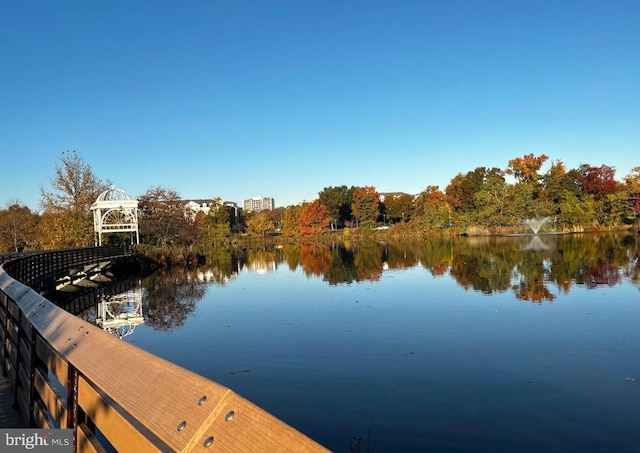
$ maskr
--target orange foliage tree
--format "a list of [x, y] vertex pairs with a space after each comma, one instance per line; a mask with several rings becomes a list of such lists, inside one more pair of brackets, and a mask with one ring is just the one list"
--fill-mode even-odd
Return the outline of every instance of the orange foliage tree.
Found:
[[380, 200], [379, 195], [375, 188], [371, 186], [353, 188], [353, 194], [352, 211], [355, 218], [359, 224], [374, 224], [379, 216], [380, 215], [379, 210]]
[[543, 164], [549, 158], [544, 153], [537, 157], [532, 153], [517, 158], [511, 159], [508, 164], [508, 168], [504, 173], [512, 175], [517, 179], [523, 182], [537, 182], [540, 178], [538, 173]]
[[301, 234], [305, 236], [319, 235], [329, 227], [331, 220], [330, 214], [326, 207], [318, 200], [312, 201], [314, 202], [304, 204], [301, 211], [299, 219], [299, 226]]

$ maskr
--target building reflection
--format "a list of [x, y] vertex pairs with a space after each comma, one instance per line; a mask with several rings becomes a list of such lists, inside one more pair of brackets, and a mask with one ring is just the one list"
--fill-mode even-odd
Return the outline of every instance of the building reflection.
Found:
[[264, 260], [262, 261], [254, 261], [247, 263], [244, 269], [247, 272], [261, 274], [265, 274], [275, 272], [277, 269], [277, 264], [275, 260], [266, 261], [268, 260]]

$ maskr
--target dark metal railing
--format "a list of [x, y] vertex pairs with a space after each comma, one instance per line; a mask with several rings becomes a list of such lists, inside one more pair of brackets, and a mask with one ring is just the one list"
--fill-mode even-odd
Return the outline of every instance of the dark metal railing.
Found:
[[6, 262], [3, 266], [6, 272], [13, 278], [30, 287], [46, 285], [50, 279], [58, 277], [73, 268], [105, 260], [115, 260], [128, 257], [133, 255], [133, 245], [123, 246], [104, 246], [47, 251], [38, 253], [21, 254], [16, 258]]

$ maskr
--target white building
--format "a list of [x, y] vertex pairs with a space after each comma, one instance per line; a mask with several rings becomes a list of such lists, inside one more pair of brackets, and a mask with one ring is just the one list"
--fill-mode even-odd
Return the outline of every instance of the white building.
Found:
[[273, 198], [269, 197], [254, 197], [250, 199], [245, 199], [243, 203], [243, 210], [246, 211], [259, 212], [263, 210], [271, 210], [275, 209], [275, 203]]
[[194, 217], [196, 216], [198, 212], [203, 212], [205, 216], [209, 213], [211, 206], [211, 199], [197, 199], [193, 200], [184, 200], [185, 211], [189, 213]]

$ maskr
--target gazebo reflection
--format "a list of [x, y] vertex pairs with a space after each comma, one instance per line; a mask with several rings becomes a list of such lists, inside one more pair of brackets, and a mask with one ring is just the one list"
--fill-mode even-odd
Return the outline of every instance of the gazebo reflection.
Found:
[[97, 305], [97, 315], [95, 321], [97, 325], [107, 332], [121, 339], [132, 334], [137, 326], [144, 323], [144, 317], [142, 311], [142, 288], [134, 288], [123, 293], [106, 297]]

